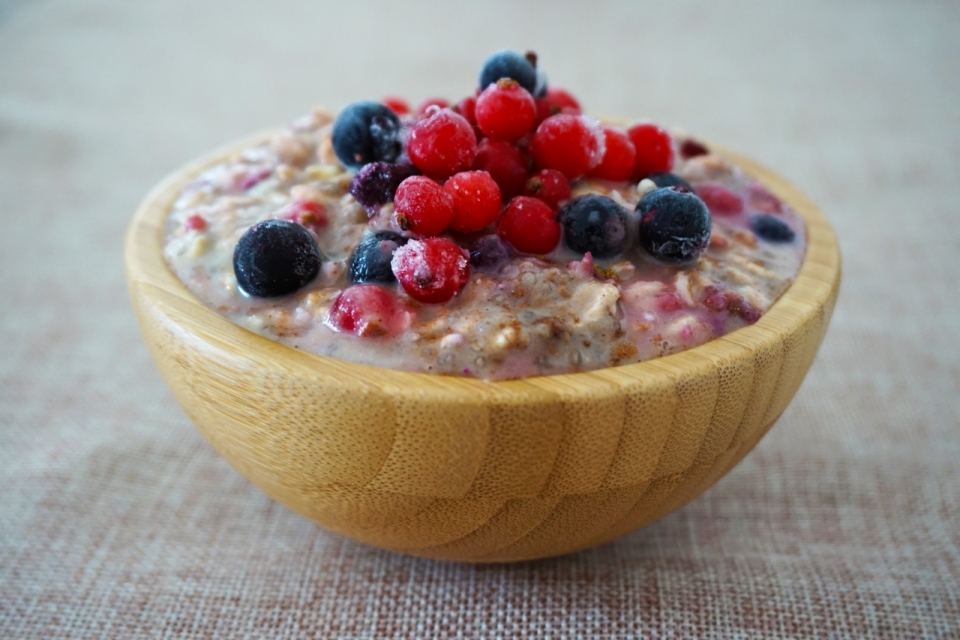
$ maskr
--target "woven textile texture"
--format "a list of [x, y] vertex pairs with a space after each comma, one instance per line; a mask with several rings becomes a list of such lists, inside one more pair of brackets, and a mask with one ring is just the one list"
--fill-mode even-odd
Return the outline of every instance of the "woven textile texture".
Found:
[[[960, 205], [956, 205], [960, 159], [960, 5], [932, 1], [637, 2], [252, 2], [165, 0], [0, 0], [0, 601], [0, 639], [282, 638], [960, 638]], [[573, 90], [591, 111], [678, 124], [760, 160], [806, 190], [834, 223], [844, 255], [844, 281], [831, 328], [805, 384], [778, 424], [740, 465], [701, 497], [646, 529], [587, 552], [529, 564], [476, 566], [417, 560], [380, 551], [331, 535], [269, 500], [218, 457], [175, 404], [146, 352], [127, 299], [121, 253], [125, 225], [139, 200], [167, 172], [217, 145], [294, 117], [320, 101], [335, 109], [357, 99], [400, 93], [415, 102], [436, 94], [456, 99], [469, 92], [486, 54], [507, 47], [536, 49], [550, 79]]]

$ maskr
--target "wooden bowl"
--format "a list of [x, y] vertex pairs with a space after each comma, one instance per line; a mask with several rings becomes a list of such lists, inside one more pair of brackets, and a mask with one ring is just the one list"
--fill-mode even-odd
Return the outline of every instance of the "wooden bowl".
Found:
[[563, 554], [601, 544], [658, 520], [700, 494], [739, 462], [781, 415], [812, 363], [832, 312], [840, 280], [840, 256], [834, 232], [820, 212], [802, 193], [771, 172], [736, 154], [720, 151], [792, 206], [807, 222], [809, 247], [797, 280], [757, 323], [685, 352], [645, 362], [584, 373], [494, 383], [381, 369], [305, 353], [244, 330], [200, 303], [168, 269], [162, 257], [161, 232], [167, 213], [180, 190], [204, 169], [266, 138], [258, 135], [181, 168], [154, 189], [136, 211], [126, 238], [125, 261], [130, 294], [148, 347], [177, 400], [210, 443], [244, 475], [274, 499], [332, 531], [381, 548], [429, 558], [485, 562], [526, 560]]

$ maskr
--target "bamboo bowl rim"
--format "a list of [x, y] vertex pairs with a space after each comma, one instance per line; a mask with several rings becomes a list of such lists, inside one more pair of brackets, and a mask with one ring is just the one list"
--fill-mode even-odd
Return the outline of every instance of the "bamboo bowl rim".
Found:
[[743, 355], [744, 350], [755, 351], [775, 344], [784, 333], [795, 333], [811, 315], [823, 312], [839, 282], [841, 263], [838, 242], [829, 222], [805, 194], [770, 170], [744, 156], [711, 143], [710, 149], [731, 161], [794, 209], [807, 225], [807, 249], [797, 279], [754, 324], [677, 353], [637, 363], [577, 373], [545, 375], [522, 379], [490, 382], [479, 379], [403, 371], [349, 362], [298, 350], [243, 328], [200, 302], [169, 268], [163, 258], [162, 233], [169, 211], [183, 188], [204, 170], [268, 140], [276, 128], [226, 145], [182, 166], [156, 185], [139, 205], [127, 230], [124, 253], [128, 287], [177, 311], [175, 322], [191, 336], [236, 356], [238, 366], [251, 361], [291, 375], [305, 375], [338, 387], [359, 386], [393, 395], [418, 395], [440, 401], [479, 396], [508, 402], [549, 393], [601, 395], [620, 387], [667, 376], [699, 373]]

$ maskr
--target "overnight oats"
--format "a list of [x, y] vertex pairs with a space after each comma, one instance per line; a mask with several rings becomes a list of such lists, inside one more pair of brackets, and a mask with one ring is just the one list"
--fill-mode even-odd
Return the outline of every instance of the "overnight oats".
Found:
[[632, 363], [686, 350], [757, 321], [797, 277], [806, 245], [803, 220], [757, 181], [692, 137], [645, 122], [624, 129], [583, 115], [578, 101], [565, 90], [548, 85], [533, 56], [500, 51], [485, 62], [476, 94], [453, 105], [436, 98], [413, 110], [397, 98], [353, 103], [335, 116], [320, 107], [263, 143], [204, 171], [178, 196], [163, 231], [166, 263], [195, 296], [238, 325], [297, 349], [348, 361], [396, 369], [498, 380], [584, 371]]

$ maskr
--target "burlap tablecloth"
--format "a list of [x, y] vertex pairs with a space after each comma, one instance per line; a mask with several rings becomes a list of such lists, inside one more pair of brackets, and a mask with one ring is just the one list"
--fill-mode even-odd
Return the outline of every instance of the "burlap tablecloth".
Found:
[[[0, 638], [676, 638], [960, 638], [960, 205], [960, 5], [948, 2], [524, 3], [382, 3], [0, 0], [0, 606]], [[400, 93], [416, 101], [433, 94], [456, 98], [471, 90], [481, 59], [502, 46], [537, 49], [551, 79], [574, 90], [591, 110], [679, 124], [758, 158], [810, 192], [836, 226], [845, 257], [845, 279], [833, 324], [810, 375], [783, 418], [745, 461], [702, 497], [647, 529], [582, 554], [534, 563], [500, 566], [451, 565], [391, 555], [328, 534], [267, 499], [216, 455], [177, 407], [147, 355], [127, 300], [120, 256], [125, 225], [139, 199], [163, 174], [213, 146], [299, 114], [317, 101], [337, 108], [355, 99]]]

